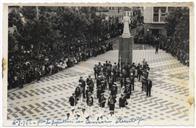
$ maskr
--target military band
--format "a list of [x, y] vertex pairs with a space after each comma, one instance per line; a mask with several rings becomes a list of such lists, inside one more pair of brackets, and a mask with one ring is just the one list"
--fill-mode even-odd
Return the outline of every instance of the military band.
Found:
[[120, 66], [116, 63], [112, 64], [111, 63], [110, 61], [105, 61], [105, 63], [101, 64], [101, 62], [100, 62], [94, 66], [94, 78], [93, 78], [89, 75], [85, 81], [83, 77], [79, 77], [79, 84], [75, 89], [75, 91], [71, 97], [69, 98], [70, 106], [76, 106], [79, 100], [81, 99], [86, 100], [86, 106], [90, 107], [94, 105], [95, 105], [94, 101], [97, 101], [100, 108], [109, 108], [110, 114], [114, 114], [114, 112], [116, 105], [118, 95], [120, 95], [119, 99], [118, 100], [119, 108], [126, 108], [127, 105], [132, 103], [128, 103], [128, 99], [130, 99], [135, 90], [135, 83], [136, 79], [141, 83], [142, 93], [145, 92], [147, 97], [150, 97], [151, 95], [152, 81], [148, 78], [150, 69], [148, 64], [144, 59], [141, 65], [139, 62], [137, 66], [135, 63], [130, 64], [119, 67]]

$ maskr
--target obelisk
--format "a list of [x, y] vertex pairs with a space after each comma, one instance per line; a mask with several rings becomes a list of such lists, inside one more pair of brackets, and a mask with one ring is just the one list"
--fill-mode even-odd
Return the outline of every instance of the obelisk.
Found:
[[123, 18], [124, 27], [123, 29], [123, 33], [121, 37], [120, 35], [119, 44], [119, 59], [118, 57], [119, 63], [121, 68], [125, 65], [129, 64], [127, 63], [132, 64], [133, 48], [134, 41], [133, 36], [131, 36], [129, 28], [130, 18], [127, 14], [127, 11], [126, 14]]

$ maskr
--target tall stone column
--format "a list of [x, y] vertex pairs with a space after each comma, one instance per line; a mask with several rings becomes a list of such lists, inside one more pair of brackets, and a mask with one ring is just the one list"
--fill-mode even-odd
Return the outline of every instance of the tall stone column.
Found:
[[122, 35], [119, 39], [119, 56], [118, 60], [119, 60], [120, 67], [124, 66], [122, 65], [132, 64], [133, 52], [133, 47], [134, 41], [133, 36], [131, 36], [129, 28], [130, 18], [127, 14], [126, 12], [126, 16], [123, 17], [124, 26], [123, 30], [123, 34]]

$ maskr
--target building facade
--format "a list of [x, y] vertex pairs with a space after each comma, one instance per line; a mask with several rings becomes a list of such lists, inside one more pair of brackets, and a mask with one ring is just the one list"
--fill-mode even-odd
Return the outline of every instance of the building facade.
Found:
[[145, 7], [144, 10], [143, 14], [144, 16], [144, 34], [147, 35], [153, 35], [155, 36], [159, 34], [166, 36], [167, 35], [165, 27], [165, 19], [168, 13], [168, 7]]

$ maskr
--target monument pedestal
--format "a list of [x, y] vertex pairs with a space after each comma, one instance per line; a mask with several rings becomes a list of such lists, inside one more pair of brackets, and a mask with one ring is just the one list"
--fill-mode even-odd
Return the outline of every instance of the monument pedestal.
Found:
[[129, 29], [130, 18], [127, 14], [127, 13], [126, 11], [126, 16], [123, 17], [124, 26], [122, 35], [119, 40], [119, 60], [118, 60], [120, 68], [124, 67], [124, 65], [131, 64], [132, 64], [133, 48], [134, 40], [133, 35], [132, 37]]
[[133, 48], [134, 40], [132, 36], [125, 38], [121, 36], [119, 39], [119, 63], [121, 68], [123, 65], [132, 64], [133, 50]]

